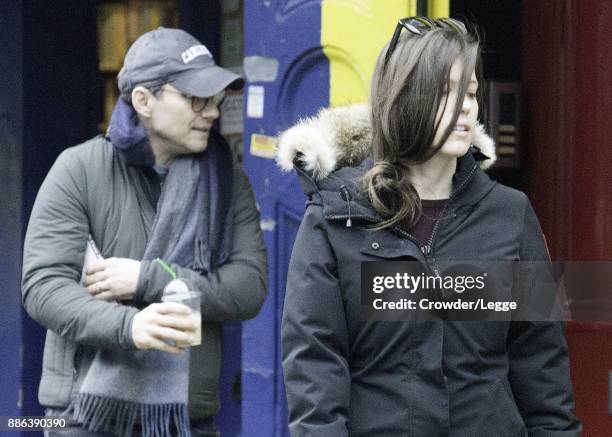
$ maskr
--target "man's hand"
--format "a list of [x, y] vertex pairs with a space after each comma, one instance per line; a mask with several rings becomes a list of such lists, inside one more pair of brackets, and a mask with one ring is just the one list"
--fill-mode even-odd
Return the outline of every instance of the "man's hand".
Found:
[[140, 271], [140, 261], [126, 258], [110, 258], [102, 260], [95, 261], [87, 271], [84, 283], [88, 290], [95, 298], [112, 301], [117, 300], [128, 300], [133, 298], [136, 290]]
[[190, 317], [191, 313], [191, 309], [185, 305], [172, 302], [166, 302], [164, 303], [155, 303], [148, 306], [135, 315], [132, 324], [132, 338], [136, 347], [140, 349], [155, 349], [171, 353], [179, 354], [186, 350], [167, 343], [169, 341], [180, 342], [186, 344], [193, 343], [193, 336], [197, 328], [196, 322]]

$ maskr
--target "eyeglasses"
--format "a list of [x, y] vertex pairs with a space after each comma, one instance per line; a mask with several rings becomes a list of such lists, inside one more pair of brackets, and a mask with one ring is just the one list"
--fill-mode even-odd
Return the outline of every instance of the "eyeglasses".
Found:
[[166, 88], [162, 88], [161, 91], [169, 92], [181, 95], [185, 98], [191, 100], [191, 107], [194, 112], [200, 112], [209, 106], [211, 102], [215, 104], [215, 106], [220, 107], [226, 96], [225, 89], [213, 96], [207, 97], [201, 97], [193, 96], [183, 92], [171, 89]]
[[385, 67], [397, 46], [402, 29], [405, 29], [410, 32], [417, 35], [421, 35], [434, 28], [447, 28], [452, 30], [459, 34], [466, 35], [468, 34], [465, 24], [458, 20], [451, 18], [444, 18], [432, 19], [427, 17], [417, 16], [401, 18], [397, 24], [392, 38], [386, 53], [384, 65]]

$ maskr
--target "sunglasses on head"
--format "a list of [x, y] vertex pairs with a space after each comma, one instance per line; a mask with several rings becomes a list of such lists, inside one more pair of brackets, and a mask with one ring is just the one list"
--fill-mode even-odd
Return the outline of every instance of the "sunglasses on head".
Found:
[[417, 16], [401, 18], [397, 24], [385, 57], [384, 67], [387, 64], [398, 43], [400, 35], [403, 29], [417, 35], [421, 35], [430, 30], [436, 28], [446, 28], [455, 31], [456, 33], [465, 35], [468, 33], [465, 24], [458, 20], [451, 18], [442, 18], [432, 19], [427, 17]]

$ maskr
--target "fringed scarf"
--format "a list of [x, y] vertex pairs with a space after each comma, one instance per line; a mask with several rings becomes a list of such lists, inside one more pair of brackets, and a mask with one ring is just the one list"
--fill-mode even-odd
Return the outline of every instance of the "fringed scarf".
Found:
[[[74, 418], [92, 432], [109, 432], [121, 436], [131, 436], [138, 425], [143, 436], [190, 436], [188, 408], [189, 354], [185, 353], [179, 356], [155, 350], [137, 350], [131, 351], [102, 349], [97, 352], [80, 389], [74, 405]], [[229, 255], [231, 236], [233, 170], [231, 153], [217, 133], [211, 130], [207, 150], [200, 154], [177, 157], [172, 163], [163, 185], [150, 240], [147, 244], [143, 260], [151, 260], [158, 258], [207, 274], [225, 262]], [[145, 130], [132, 107], [120, 99], [114, 109], [108, 134], [113, 145], [133, 166], [150, 167], [154, 165], [154, 157]]]

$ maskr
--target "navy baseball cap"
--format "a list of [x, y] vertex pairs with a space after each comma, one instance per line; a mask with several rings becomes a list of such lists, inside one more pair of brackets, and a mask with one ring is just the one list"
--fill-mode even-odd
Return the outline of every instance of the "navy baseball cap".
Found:
[[140, 36], [129, 49], [124, 60], [124, 64], [118, 75], [118, 85], [122, 96], [126, 101], [131, 101], [131, 92], [136, 86], [155, 87], [167, 84], [171, 84], [184, 93], [199, 97], [210, 97], [227, 88], [234, 89], [241, 89], [244, 85], [244, 79], [238, 75], [226, 69], [217, 66], [209, 50], [200, 42], [184, 30], [178, 29], [159, 27]]

